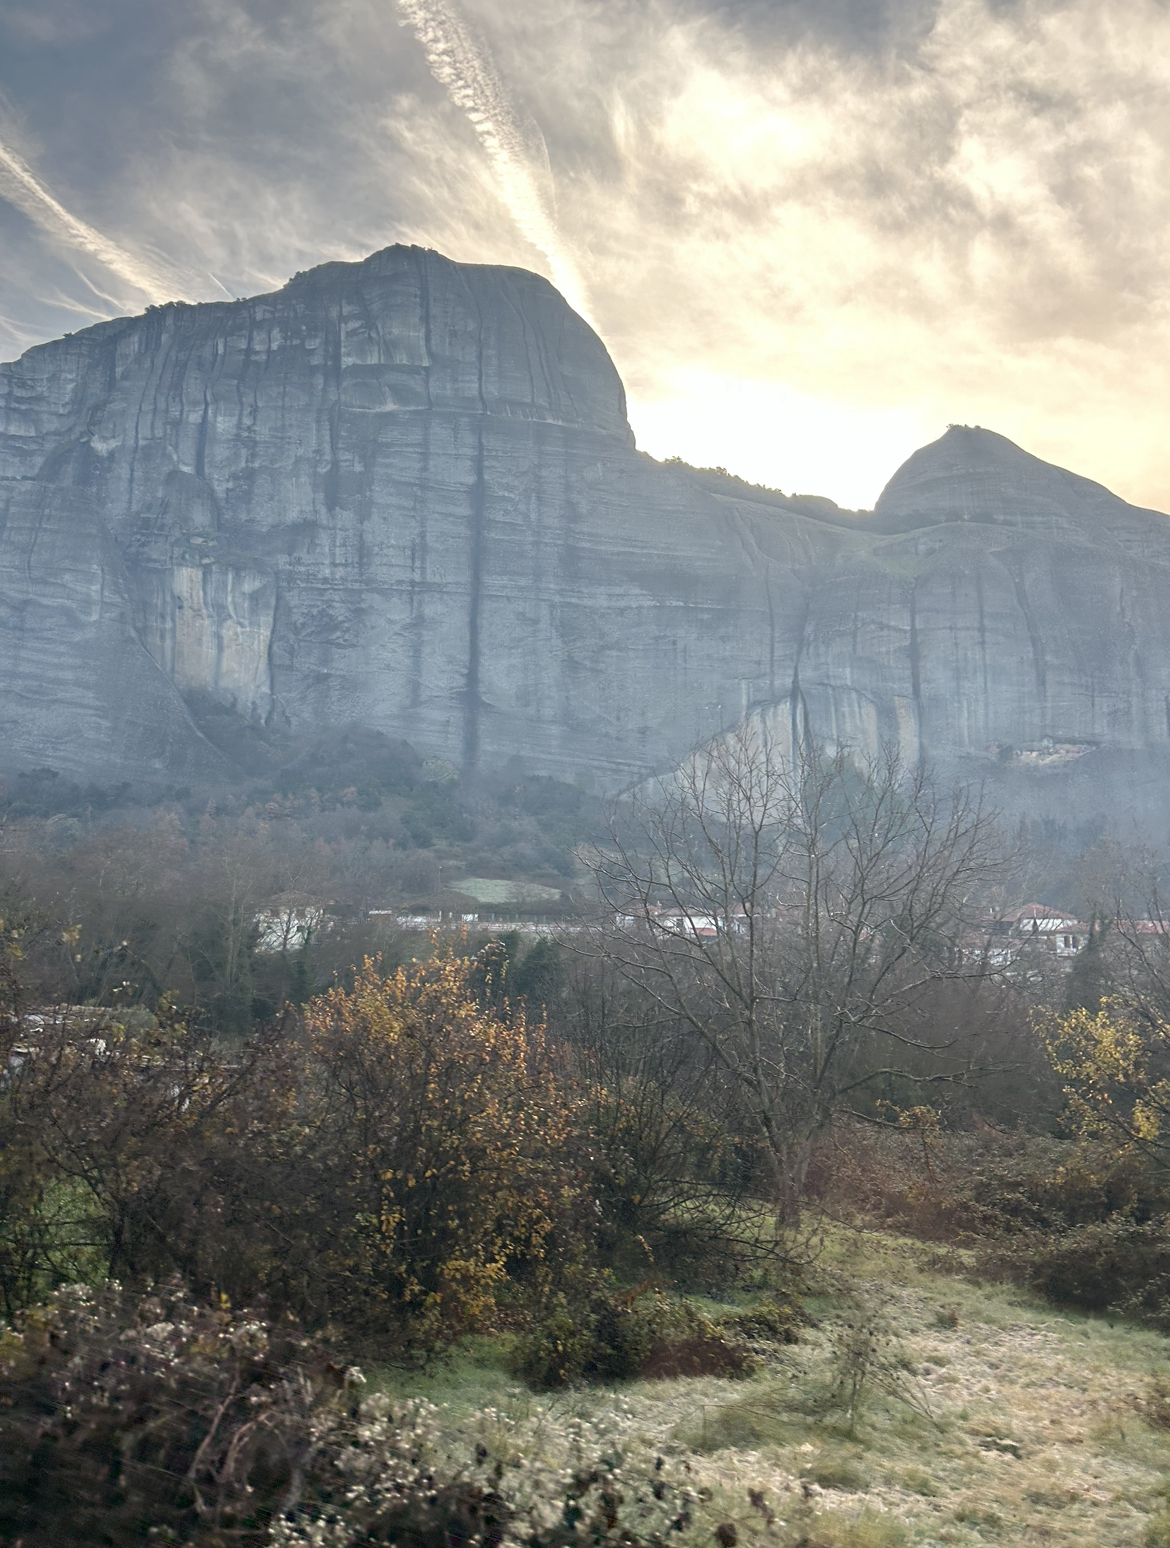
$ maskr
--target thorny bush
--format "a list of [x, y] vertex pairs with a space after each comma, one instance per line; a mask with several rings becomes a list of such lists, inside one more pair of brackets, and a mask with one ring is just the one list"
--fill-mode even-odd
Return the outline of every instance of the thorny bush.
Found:
[[350, 1378], [308, 1342], [250, 1312], [197, 1305], [177, 1287], [138, 1299], [114, 1284], [96, 1293], [79, 1286], [61, 1291], [51, 1303], [22, 1314], [0, 1337], [0, 1371], [5, 1401], [0, 1410], [0, 1538], [30, 1548], [140, 1543], [150, 1530], [159, 1541], [263, 1543], [272, 1517], [299, 1504], [322, 1446], [350, 1403]]

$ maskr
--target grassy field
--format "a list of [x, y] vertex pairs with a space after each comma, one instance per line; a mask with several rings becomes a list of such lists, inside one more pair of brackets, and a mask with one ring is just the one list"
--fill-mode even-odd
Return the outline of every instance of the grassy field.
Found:
[[737, 1542], [825, 1548], [893, 1548], [897, 1545], [1047, 1544], [1057, 1548], [1170, 1548], [1170, 1341], [1153, 1332], [1054, 1310], [1021, 1293], [950, 1272], [929, 1248], [873, 1234], [841, 1231], [827, 1241], [807, 1304], [816, 1321], [797, 1344], [764, 1350], [758, 1374], [740, 1381], [701, 1377], [534, 1396], [511, 1378], [503, 1341], [474, 1340], [453, 1362], [426, 1375], [383, 1373], [376, 1381], [396, 1405], [412, 1399], [430, 1443], [459, 1466], [480, 1445], [505, 1464], [505, 1488], [534, 1500], [579, 1465], [603, 1456], [617, 1460], [631, 1499], [654, 1470], [694, 1496], [694, 1522], [683, 1540], [710, 1545], [716, 1525], [734, 1525]]

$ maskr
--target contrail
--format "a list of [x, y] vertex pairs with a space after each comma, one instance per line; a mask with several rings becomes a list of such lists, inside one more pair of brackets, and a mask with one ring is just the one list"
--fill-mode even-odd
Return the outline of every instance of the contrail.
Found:
[[155, 303], [175, 299], [179, 284], [175, 278], [137, 258], [70, 213], [44, 186], [17, 154], [0, 141], [0, 195], [19, 209], [44, 231], [101, 262], [107, 269]]
[[485, 41], [449, 0], [395, 0], [404, 22], [423, 48], [431, 72], [470, 121], [483, 146], [505, 202], [522, 235], [546, 256], [556, 286], [578, 313], [588, 316], [585, 286], [556, 226], [547, 151], [540, 129], [530, 121], [526, 126], [517, 115]]

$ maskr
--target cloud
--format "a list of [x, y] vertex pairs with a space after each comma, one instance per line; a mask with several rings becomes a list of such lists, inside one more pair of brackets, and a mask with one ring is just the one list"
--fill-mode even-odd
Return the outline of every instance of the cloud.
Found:
[[97, 14], [97, 7], [71, 0], [54, 6], [42, 4], [35, 8], [15, 6], [7, 7], [0, 22], [20, 40], [36, 45], [55, 45], [85, 42], [100, 34], [112, 25], [112, 17]]
[[577, 311], [587, 316], [586, 289], [556, 224], [554, 197], [546, 143], [535, 121], [521, 118], [514, 107], [484, 39], [449, 0], [396, 0], [404, 22], [421, 46], [432, 74], [468, 118], [485, 151], [507, 206], [522, 235], [546, 256], [557, 288]]
[[[781, 487], [817, 488], [849, 504], [871, 500], [914, 438], [929, 439], [951, 421], [984, 423], [1143, 502], [1170, 505], [1170, 464], [1162, 409], [1170, 393], [1170, 294], [1164, 254], [1170, 243], [1170, 9], [1159, 0], [1130, 0], [1122, 12], [1097, 0], [809, 0], [461, 0], [413, 0], [409, 30], [391, 0], [192, 0], [186, 8], [153, 8], [154, 42], [114, 91], [81, 66], [16, 104], [44, 147], [45, 184], [96, 189], [106, 225], [137, 253], [176, 252], [238, 294], [271, 288], [295, 270], [403, 240], [436, 247], [461, 260], [540, 267], [570, 290], [561, 263], [588, 277], [590, 315], [629, 384], [635, 429], [651, 449], [744, 468]], [[0, 312], [22, 329], [60, 330], [62, 311], [43, 307], [31, 258], [10, 258], [6, 234]], [[126, 42], [114, 0], [91, 0], [115, 24], [102, 38]]]
[[[944, 1], [926, 35], [868, 52], [803, 30], [750, 33], [664, 6], [605, 8], [625, 34], [627, 65], [601, 86], [583, 54], [564, 53], [543, 75], [544, 110], [603, 91], [613, 148], [564, 160], [559, 183], [568, 236], [587, 251], [600, 327], [628, 377], [635, 411], [675, 400], [680, 371], [760, 384], [763, 402], [778, 384], [801, 394], [806, 407], [839, 405], [840, 433], [821, 486], [857, 488], [863, 462], [872, 499], [886, 473], [850, 440], [853, 411], [902, 411], [939, 432], [950, 419], [994, 424], [1046, 455], [1074, 463], [1138, 498], [1170, 501], [1170, 461], [1156, 404], [1167, 396], [1167, 274], [1163, 256], [1170, 233], [1170, 12], [1154, 0], [1134, 0], [1122, 22], [1092, 0]], [[535, 33], [499, 13], [498, 27], [517, 32], [535, 80]], [[787, 485], [784, 425], [776, 425], [774, 480]], [[736, 435], [737, 422], [716, 393], [707, 409]], [[688, 455], [687, 415], [672, 449]], [[668, 446], [656, 412], [655, 445]]]
[[14, 150], [0, 141], [0, 196], [21, 211], [51, 238], [78, 253], [96, 260], [114, 276], [154, 303], [175, 298], [179, 281], [162, 267], [129, 252], [71, 213], [43, 184]]

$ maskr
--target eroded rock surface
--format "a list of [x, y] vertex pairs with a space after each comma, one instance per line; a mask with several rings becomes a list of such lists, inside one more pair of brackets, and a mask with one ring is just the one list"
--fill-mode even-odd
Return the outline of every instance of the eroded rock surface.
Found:
[[471, 771], [518, 757], [531, 769], [613, 788], [676, 762], [697, 742], [751, 714], [868, 749], [890, 741], [947, 769], [1018, 777], [1064, 802], [1073, 784], [1098, 805], [1111, 778], [1157, 792], [1170, 754], [1170, 518], [1126, 505], [1101, 487], [1038, 461], [992, 432], [954, 428], [898, 471], [871, 517], [848, 521], [637, 454], [626, 421], [622, 385], [602, 343], [544, 280], [518, 270], [458, 265], [423, 249], [393, 247], [357, 265], [325, 264], [269, 296], [228, 304], [166, 306], [40, 347], [0, 370], [0, 731], [6, 764], [46, 764], [90, 778], [229, 777], [232, 761], [200, 732], [199, 704], [229, 706], [241, 723], [306, 736], [359, 721]]

